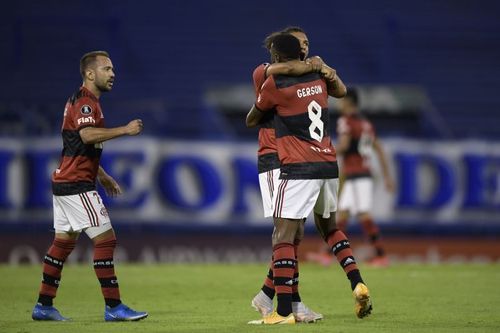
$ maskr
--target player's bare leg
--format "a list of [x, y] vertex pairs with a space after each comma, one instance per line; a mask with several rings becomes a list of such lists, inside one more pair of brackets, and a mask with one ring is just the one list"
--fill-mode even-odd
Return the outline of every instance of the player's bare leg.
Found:
[[319, 214], [315, 213], [314, 216], [317, 229], [335, 256], [349, 279], [355, 300], [355, 312], [358, 318], [362, 318], [370, 314], [372, 309], [371, 301], [368, 289], [364, 283], [354, 257], [348, 240], [344, 233], [338, 229], [335, 218], [335, 214], [332, 212], [329, 218], [324, 218]]

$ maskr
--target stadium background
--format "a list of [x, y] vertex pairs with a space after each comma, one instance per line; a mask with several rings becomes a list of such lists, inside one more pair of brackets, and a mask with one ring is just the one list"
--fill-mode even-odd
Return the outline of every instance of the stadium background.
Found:
[[[336, 69], [346, 83], [361, 87], [362, 107], [375, 124], [388, 152], [398, 188], [393, 197], [377, 187], [375, 212], [393, 261], [431, 262], [500, 261], [500, 100], [497, 93], [500, 70], [498, 3], [491, 1], [470, 2], [462, 1], [403, 2], [385, 1], [308, 1], [249, 1], [146, 1], [96, 1], [74, 2], [50, 1], [11, 1], [2, 4], [0, 27], [2, 78], [0, 93], [0, 262], [39, 262], [52, 237], [50, 175], [57, 163], [61, 147], [59, 131], [65, 101], [81, 83], [77, 64], [83, 52], [100, 49], [110, 52], [117, 74], [113, 91], [101, 99], [108, 127], [121, 125], [138, 116], [144, 120], [145, 130], [141, 137], [114, 140], [105, 144], [103, 166], [124, 186], [125, 196], [106, 202], [119, 239], [118, 259], [143, 262], [240, 262], [269, 260], [271, 222], [262, 219], [256, 168], [256, 131], [243, 128], [244, 116], [253, 101], [251, 70], [269, 57], [261, 42], [267, 34], [293, 24], [304, 28], [311, 42], [310, 55], [319, 55]], [[83, 262], [91, 257], [91, 243], [82, 240], [70, 259]], [[321, 244], [310, 223], [303, 251], [316, 251]], [[350, 229], [359, 258], [367, 255], [356, 223]], [[338, 115], [332, 113], [332, 127]]]

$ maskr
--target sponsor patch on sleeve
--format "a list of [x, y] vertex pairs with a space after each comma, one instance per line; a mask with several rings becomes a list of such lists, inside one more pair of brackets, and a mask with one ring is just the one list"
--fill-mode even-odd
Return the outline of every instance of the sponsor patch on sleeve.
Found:
[[85, 104], [87, 105], [83, 105], [80, 110], [81, 114], [85, 115], [89, 115], [93, 112], [92, 108], [89, 105]]

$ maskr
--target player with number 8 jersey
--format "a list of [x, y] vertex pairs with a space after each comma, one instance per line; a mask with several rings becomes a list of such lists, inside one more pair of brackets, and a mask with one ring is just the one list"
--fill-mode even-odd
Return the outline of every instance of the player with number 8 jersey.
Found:
[[265, 81], [255, 107], [263, 112], [276, 108], [277, 115], [275, 119], [276, 141], [281, 164], [281, 174], [280, 179], [317, 179], [338, 178], [338, 170], [335, 149], [331, 142], [329, 126], [328, 103], [328, 86], [319, 73], [311, 73], [298, 77], [275, 75], [271, 76]]
[[[275, 75], [268, 77], [262, 86], [256, 102], [247, 115], [246, 122], [248, 127], [256, 126], [268, 112], [276, 111], [275, 122], [277, 148], [281, 166], [280, 181], [277, 192], [273, 195], [274, 219], [274, 229], [272, 237], [273, 253], [273, 276], [278, 302], [277, 310], [262, 319], [262, 323], [267, 324], [295, 323], [292, 312], [292, 288], [294, 272], [298, 262], [293, 245], [304, 237], [304, 219], [313, 211], [317, 229], [336, 257], [350, 281], [355, 301], [355, 313], [360, 318], [367, 316], [372, 308], [368, 289], [364, 284], [348, 241], [344, 233], [336, 227], [335, 214], [337, 209], [338, 169], [335, 150], [331, 142], [329, 131], [328, 96], [343, 97], [346, 92], [345, 86], [336, 75], [331, 79], [327, 80], [317, 73], [310, 73], [298, 77]], [[271, 50], [273, 58], [276, 62], [300, 59], [300, 43], [295, 37], [288, 34], [280, 34], [274, 38]]]

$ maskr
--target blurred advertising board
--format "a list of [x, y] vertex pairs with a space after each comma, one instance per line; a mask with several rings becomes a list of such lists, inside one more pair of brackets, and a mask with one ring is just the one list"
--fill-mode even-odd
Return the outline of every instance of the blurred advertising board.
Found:
[[[102, 165], [122, 186], [124, 193], [120, 198], [111, 200], [103, 196], [119, 236], [118, 258], [124, 261], [157, 262], [234, 262], [265, 261], [269, 259], [271, 222], [263, 218], [257, 174], [256, 153], [257, 145], [252, 143], [211, 142], [162, 140], [155, 138], [126, 138], [105, 143]], [[386, 193], [381, 180], [379, 166], [374, 159], [373, 170], [376, 181], [374, 215], [382, 229], [387, 249], [393, 262], [492, 262], [500, 259], [500, 143], [481, 141], [425, 141], [392, 138], [383, 140], [397, 186], [395, 193]], [[57, 166], [61, 147], [60, 138], [49, 139], [0, 140], [0, 262], [20, 263], [25, 262], [38, 263], [52, 238], [52, 200], [50, 175]], [[322, 243], [308, 219], [309, 231], [301, 246], [301, 253], [322, 251]], [[356, 255], [361, 259], [368, 257], [357, 224], [353, 223], [351, 228]], [[89, 240], [83, 240], [72, 257], [71, 261], [87, 261], [93, 255]]]
[[[266, 225], [267, 221], [263, 218], [257, 174], [256, 145], [249, 143], [172, 141], [153, 138], [127, 138], [106, 142], [101, 165], [123, 186], [124, 193], [119, 199], [105, 199], [113, 221], [124, 223], [148, 223], [219, 226], [235, 224], [250, 226]], [[500, 142], [474, 141], [429, 141], [386, 138], [383, 142], [397, 186], [395, 193], [387, 193], [384, 189], [379, 168], [374, 158], [373, 168], [376, 181], [374, 209], [374, 216], [382, 223], [412, 224], [419, 223], [444, 225], [462, 223], [478, 226], [500, 226]], [[46, 220], [52, 220], [52, 205], [50, 175], [58, 165], [61, 143], [58, 138], [45, 139], [19, 140], [0, 139], [0, 220], [2, 224]]]

